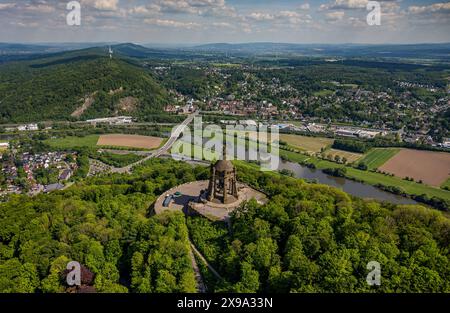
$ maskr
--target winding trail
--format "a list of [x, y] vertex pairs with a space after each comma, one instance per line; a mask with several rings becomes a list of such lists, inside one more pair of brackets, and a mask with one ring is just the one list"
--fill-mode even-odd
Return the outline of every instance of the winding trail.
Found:
[[190, 243], [189, 255], [191, 259], [191, 261], [192, 267], [194, 271], [195, 277], [197, 284], [197, 289], [199, 293], [205, 293], [207, 292], [207, 288], [206, 284], [205, 284], [200, 270], [198, 266], [197, 261], [193, 253], [192, 243]]
[[213, 274], [214, 276], [220, 280], [224, 279], [220, 276], [220, 275], [214, 268], [204, 257], [198, 250], [192, 242], [190, 242], [191, 248], [195, 253], [208, 268]]

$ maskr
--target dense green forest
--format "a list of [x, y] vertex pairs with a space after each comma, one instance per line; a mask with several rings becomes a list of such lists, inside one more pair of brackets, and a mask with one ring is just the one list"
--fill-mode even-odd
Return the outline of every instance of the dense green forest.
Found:
[[[167, 103], [167, 94], [164, 88], [157, 83], [147, 71], [125, 59], [110, 59], [104, 56], [93, 54], [77, 52], [69, 53], [33, 61], [8, 63], [0, 66], [0, 98], [2, 102], [0, 108], [0, 123], [52, 120], [67, 120], [75, 110], [82, 107], [86, 98], [91, 97], [93, 101], [81, 114], [81, 118], [103, 117], [119, 114], [144, 115], [152, 113], [160, 114], [163, 105]], [[134, 99], [126, 103], [120, 104], [121, 99]]]
[[61, 274], [69, 260], [77, 260], [95, 274], [94, 286], [98, 292], [195, 292], [195, 280], [188, 253], [187, 229], [184, 217], [180, 214], [149, 217], [150, 208], [157, 195], [177, 184], [205, 177], [204, 169], [193, 169], [186, 164], [155, 160], [147, 166], [139, 168], [132, 176], [118, 175], [92, 179], [68, 190], [47, 195], [40, 195], [34, 198], [23, 196], [12, 196], [8, 202], [0, 204], [0, 292], [63, 292], [65, 288]]
[[[222, 276], [223, 280], [211, 279], [204, 266], [201, 267], [210, 291], [263, 292], [450, 292], [450, 265], [449, 261], [450, 221], [440, 212], [419, 206], [399, 206], [354, 198], [337, 189], [279, 175], [259, 172], [251, 165], [238, 165], [238, 179], [264, 191], [271, 199], [264, 207], [251, 201], [234, 213], [231, 219], [231, 227], [199, 217], [186, 218], [180, 213], [152, 216], [152, 205], [156, 197], [175, 185], [208, 177], [208, 168], [191, 166], [180, 162], [154, 159], [139, 167], [130, 175], [113, 174], [87, 179], [66, 190], [32, 198], [25, 196], [11, 196], [8, 202], [0, 203], [0, 292], [65, 292], [62, 274], [69, 260], [77, 260], [95, 274], [94, 286], [97, 292], [193, 292], [197, 288], [189, 254], [189, 237]], [[381, 264], [382, 281], [380, 287], [369, 287], [365, 280], [367, 273], [366, 264], [373, 259]]]
[[[259, 173], [252, 167], [240, 166], [238, 173], [240, 179], [266, 192], [272, 199], [267, 205], [261, 206], [252, 201], [234, 213], [231, 220], [231, 233], [222, 223], [214, 223], [201, 217], [189, 218], [188, 225], [193, 242], [224, 278], [214, 282], [214, 291], [259, 292], [450, 292], [449, 230], [450, 221], [439, 212], [419, 206], [393, 205], [353, 198], [341, 191], [324, 185], [308, 184], [296, 179]], [[366, 266], [371, 260], [381, 263], [381, 287], [369, 287], [365, 280], [368, 273]]]
[[359, 153], [366, 153], [371, 147], [372, 146], [367, 143], [362, 141], [347, 139], [336, 139], [333, 144], [332, 146], [333, 148], [342, 150], [347, 151]]

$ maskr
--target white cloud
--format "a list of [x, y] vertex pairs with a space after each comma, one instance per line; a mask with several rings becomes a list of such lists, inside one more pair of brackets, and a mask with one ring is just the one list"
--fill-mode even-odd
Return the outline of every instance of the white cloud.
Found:
[[231, 29], [235, 29], [236, 27], [236, 26], [227, 22], [213, 22], [211, 25], [216, 28], [222, 29], [226, 28]]
[[248, 14], [248, 19], [249, 18], [253, 20], [260, 21], [269, 21], [274, 19], [275, 17], [274, 15], [266, 13], [256, 12], [254, 12], [249, 15]]
[[308, 3], [306, 3], [299, 6], [300, 10], [309, 10], [310, 8], [310, 4]]
[[343, 11], [334, 11], [336, 12], [332, 12], [326, 13], [326, 17], [328, 20], [335, 21], [342, 20], [344, 18], [345, 14], [345, 12]]
[[35, 5], [29, 5], [25, 7], [26, 10], [41, 13], [51, 13], [55, 11], [55, 7], [45, 4], [37, 4]]
[[225, 0], [156, 0], [156, 4], [160, 7], [162, 12], [167, 13], [183, 13], [199, 15], [226, 16], [237, 16], [234, 8], [226, 5]]
[[37, 22], [24, 22], [18, 21], [17, 22], [13, 22], [10, 24], [23, 28], [37, 27], [40, 26]]
[[99, 10], [112, 11], [116, 11], [118, 8], [119, 0], [82, 0], [82, 4], [88, 5], [93, 7]]
[[277, 16], [282, 17], [286, 17], [293, 18], [291, 17], [299, 18], [301, 15], [298, 13], [294, 11], [282, 11], [278, 13]]
[[[319, 9], [320, 11], [329, 10], [366, 10], [369, 0], [334, 0], [332, 2], [320, 5]], [[399, 3], [403, 0], [377, 0], [380, 4], [382, 12], [391, 12], [400, 8]]]
[[365, 9], [368, 2], [368, 0], [335, 0], [334, 2], [326, 4], [322, 4], [320, 7], [320, 10], [332, 10], [353, 9]]
[[450, 13], [450, 2], [446, 2], [448, 3], [435, 3], [430, 5], [424, 6], [411, 6], [408, 8], [408, 12], [411, 13], [415, 14], [430, 13], [441, 13], [445, 12]]
[[348, 19], [348, 23], [353, 27], [364, 28], [362, 27], [367, 27], [367, 22], [364, 20], [360, 18], [353, 17], [349, 17]]
[[199, 23], [193, 22], [185, 22], [173, 20], [165, 19], [145, 19], [144, 21], [146, 24], [160, 26], [164, 27], [179, 28], [189, 29], [198, 28], [201, 26]]
[[270, 27], [296, 27], [300, 24], [308, 24], [312, 21], [312, 17], [308, 14], [300, 13], [296, 11], [285, 10], [277, 12], [272, 13], [262, 12], [254, 12], [246, 16], [244, 20], [262, 23], [269, 23], [273, 26]]
[[0, 3], [0, 10], [4, 10], [13, 8], [17, 5], [14, 3]]
[[159, 14], [161, 10], [161, 7], [155, 4], [151, 4], [146, 6], [143, 5], [131, 8], [128, 12], [131, 14], [142, 15], [152, 15]]

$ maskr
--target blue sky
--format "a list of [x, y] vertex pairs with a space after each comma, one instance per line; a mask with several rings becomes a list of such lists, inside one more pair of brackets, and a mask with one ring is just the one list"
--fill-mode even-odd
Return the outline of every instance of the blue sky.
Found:
[[68, 26], [66, 20], [68, 0], [0, 0], [0, 20], [1, 26], [0, 41], [5, 42], [124, 42], [147, 43], [200, 43], [223, 42], [258, 42], [262, 41], [304, 43], [406, 43], [429, 42], [450, 42], [450, 1], [414, 0], [387, 0], [379, 1], [381, 8], [381, 26], [369, 26], [366, 21], [368, 0], [164, 0], [79, 0], [81, 7], [81, 26]]

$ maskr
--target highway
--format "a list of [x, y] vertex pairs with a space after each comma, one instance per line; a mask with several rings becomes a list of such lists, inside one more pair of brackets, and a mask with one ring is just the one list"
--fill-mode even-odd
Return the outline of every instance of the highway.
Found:
[[167, 153], [182, 133], [187, 125], [190, 124], [198, 113], [199, 112], [196, 112], [192, 114], [188, 116], [188, 117], [182, 124], [178, 125], [176, 129], [172, 132], [171, 136], [168, 141], [164, 144], [164, 146], [159, 149], [155, 152], [153, 153], [152, 157], [158, 157], [162, 155]]
[[194, 112], [187, 117], [181, 124], [176, 127], [174, 131], [173, 130], [171, 136], [169, 139], [163, 146], [146, 157], [134, 163], [122, 168], [117, 168], [111, 167], [111, 172], [116, 173], [130, 173], [133, 167], [137, 165], [141, 164], [153, 158], [159, 157], [165, 154], [167, 154], [173, 145], [178, 139], [184, 130], [187, 125], [189, 125], [198, 114], [198, 112]]

